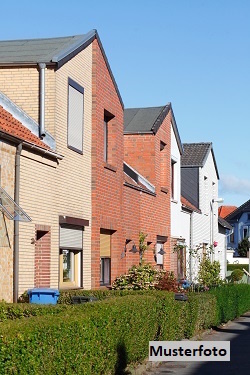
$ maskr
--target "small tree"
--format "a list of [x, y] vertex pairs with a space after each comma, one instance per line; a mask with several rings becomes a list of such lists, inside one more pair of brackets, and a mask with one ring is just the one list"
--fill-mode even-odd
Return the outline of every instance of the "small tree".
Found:
[[139, 264], [142, 265], [143, 261], [144, 254], [148, 247], [144, 242], [147, 236], [148, 235], [141, 231], [139, 233], [139, 250], [140, 260]]
[[247, 252], [250, 246], [250, 242], [249, 242], [248, 238], [244, 238], [238, 245], [238, 252], [241, 257], [245, 257], [247, 256]]
[[220, 262], [216, 261], [211, 262], [209, 258], [208, 257], [204, 257], [200, 264], [200, 268], [198, 274], [198, 279], [201, 284], [208, 287], [221, 284], [220, 283]]

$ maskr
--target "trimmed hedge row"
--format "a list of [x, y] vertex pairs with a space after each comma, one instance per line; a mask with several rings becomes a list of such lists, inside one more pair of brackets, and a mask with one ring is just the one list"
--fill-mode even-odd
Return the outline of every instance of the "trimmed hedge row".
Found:
[[240, 269], [243, 270], [243, 268], [247, 271], [248, 271], [249, 265], [250, 264], [228, 264], [227, 267], [227, 271], [232, 271], [236, 269]]
[[[65, 310], [55, 316], [44, 316], [12, 321], [1, 322], [0, 353], [0, 374], [84, 374], [88, 375], [97, 374], [119, 374], [129, 364], [137, 362], [147, 357], [149, 340], [178, 340], [184, 337], [190, 337], [198, 330], [213, 324], [214, 318], [210, 308], [212, 304], [216, 303], [214, 296], [210, 295], [205, 296], [191, 295], [188, 303], [175, 301], [172, 293], [153, 291], [149, 293], [145, 292], [141, 295], [131, 295], [109, 299], [96, 303], [91, 303], [75, 306], [72, 313], [72, 307], [67, 305]], [[199, 311], [204, 304], [208, 313], [207, 318], [203, 320], [203, 314]]]
[[148, 292], [149, 291], [139, 290], [138, 291], [132, 290], [91, 290], [77, 289], [75, 290], [60, 290], [60, 296], [59, 294], [58, 304], [65, 304], [69, 305], [72, 304], [72, 297], [75, 296], [93, 296], [101, 300], [111, 297], [115, 297], [122, 296], [137, 294], [144, 294]]
[[[5, 302], [1, 303], [0, 304], [0, 322], [10, 319], [12, 320], [17, 319], [25, 318], [33, 316], [52, 315], [58, 314], [67, 309], [67, 305], [49, 305], [27, 304], [9, 304]], [[72, 309], [75, 306], [71, 306]]]
[[[161, 291], [142, 291], [121, 297], [109, 298], [99, 302], [70, 306], [64, 305], [56, 306], [64, 309], [56, 314], [32, 317], [25, 319], [8, 320], [0, 324], [1, 329], [0, 342], [0, 374], [83, 374], [88, 375], [97, 374], [121, 374], [128, 364], [134, 364], [146, 358], [148, 354], [148, 344], [150, 340], [178, 340], [191, 337], [200, 331], [235, 317], [250, 309], [250, 286], [243, 284], [216, 288], [208, 293], [189, 293], [188, 302], [175, 301], [173, 293]], [[39, 306], [39, 308], [54, 311], [55, 306]]]
[[242, 314], [250, 309], [250, 285], [246, 284], [239, 284], [233, 285], [228, 284], [228, 285], [217, 288], [216, 289], [212, 289], [209, 293], [215, 297], [217, 301], [217, 320], [216, 325], [221, 323], [226, 322], [240, 316]]

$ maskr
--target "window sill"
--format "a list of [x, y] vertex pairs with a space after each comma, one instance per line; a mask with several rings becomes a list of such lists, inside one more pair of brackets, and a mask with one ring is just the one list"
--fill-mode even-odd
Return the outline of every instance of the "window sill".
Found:
[[109, 291], [112, 287], [112, 285], [110, 284], [100, 284], [100, 289], [103, 289], [101, 290], [106, 289], [104, 290], [109, 289]]
[[117, 167], [114, 166], [105, 162], [104, 164], [104, 168], [112, 171], [113, 172], [117, 172]]
[[169, 190], [169, 189], [165, 187], [161, 187], [161, 192], [166, 193], [164, 194], [168, 194]]

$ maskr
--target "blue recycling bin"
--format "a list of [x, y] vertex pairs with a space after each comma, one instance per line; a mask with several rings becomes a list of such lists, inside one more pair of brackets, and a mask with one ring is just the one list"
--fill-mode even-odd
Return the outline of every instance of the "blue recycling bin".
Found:
[[29, 297], [29, 301], [30, 303], [39, 304], [57, 304], [57, 303], [59, 296], [59, 290], [55, 289], [45, 288], [35, 288], [33, 289], [29, 289], [27, 293]]

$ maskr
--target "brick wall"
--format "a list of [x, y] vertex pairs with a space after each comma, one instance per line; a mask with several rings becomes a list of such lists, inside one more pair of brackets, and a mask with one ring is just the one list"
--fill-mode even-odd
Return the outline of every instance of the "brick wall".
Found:
[[[147, 261], [151, 261], [154, 263], [153, 253], [157, 242], [157, 236], [167, 236], [168, 240], [164, 245], [164, 250], [166, 253], [164, 256], [164, 269], [171, 269], [170, 260], [170, 253], [171, 249], [170, 238], [170, 202], [171, 198], [170, 194], [170, 190], [171, 144], [171, 113], [169, 112], [155, 135], [151, 134], [128, 134], [124, 135], [124, 160], [133, 167], [141, 174], [147, 178], [155, 187], [156, 193], [156, 198], [147, 194], [142, 193], [140, 197], [139, 224], [140, 230], [148, 234], [147, 241], [153, 242], [152, 243], [145, 255]], [[125, 194], [126, 199], [124, 211], [125, 221], [133, 214], [138, 211], [138, 203], [130, 199], [131, 203], [129, 211], [127, 207], [129, 201]], [[161, 142], [165, 143], [165, 148], [161, 152]], [[138, 224], [137, 226], [137, 241], [138, 239]], [[138, 192], [137, 196], [139, 200]]]
[[[31, 117], [37, 122], [39, 122], [39, 70], [37, 66], [29, 67], [24, 67], [21, 66], [17, 67], [0, 67], [0, 90]], [[54, 136], [55, 134], [55, 77], [54, 69], [46, 68], [45, 71], [45, 104], [46, 108], [45, 119], [45, 128]]]
[[[108, 70], [103, 56], [97, 40], [92, 42], [93, 53], [92, 82], [92, 92], [93, 96], [92, 103], [92, 242], [91, 246], [92, 260], [92, 288], [100, 288], [100, 229], [108, 229], [113, 231], [111, 242], [111, 281], [119, 274], [125, 271], [125, 262], [121, 262], [121, 254], [123, 250], [125, 239], [123, 233], [122, 216], [123, 199], [123, 109]], [[109, 142], [108, 149], [108, 165], [104, 161], [104, 110], [114, 116], [108, 123]]]
[[[55, 106], [55, 114], [53, 123], [57, 152], [64, 156], [63, 160], [53, 161], [46, 157], [34, 154], [24, 149], [21, 155], [21, 171], [20, 204], [33, 220], [29, 223], [20, 223], [20, 256], [19, 295], [29, 288], [34, 287], [36, 269], [35, 262], [36, 246], [30, 239], [35, 238], [36, 224], [46, 225], [50, 227], [51, 244], [50, 261], [50, 288], [59, 288], [59, 215], [88, 219], [90, 226], [85, 228], [83, 235], [83, 267], [82, 271], [83, 277], [83, 287], [89, 290], [91, 286], [91, 141], [92, 111], [92, 46], [90, 45], [66, 63], [59, 69], [53, 72], [55, 78], [51, 78], [51, 84], [46, 84], [46, 98], [51, 99]], [[68, 101], [68, 80], [69, 76], [84, 88], [84, 109], [83, 154], [77, 153], [67, 147]], [[46, 119], [50, 115], [51, 107], [46, 105]], [[46, 75], [48, 79], [51, 72], [46, 69]], [[52, 85], [55, 79], [55, 87]]]
[[[8, 219], [3, 213], [0, 209], [0, 302], [2, 299], [8, 302], [13, 302], [13, 246], [14, 224], [13, 220]], [[0, 141], [0, 186], [4, 188], [9, 195], [14, 199], [14, 190], [15, 156], [16, 148], [7, 142], [3, 141]]]
[[50, 287], [50, 271], [51, 249], [51, 238], [50, 227], [46, 225], [36, 225], [35, 252], [35, 276], [34, 283], [35, 287]]

